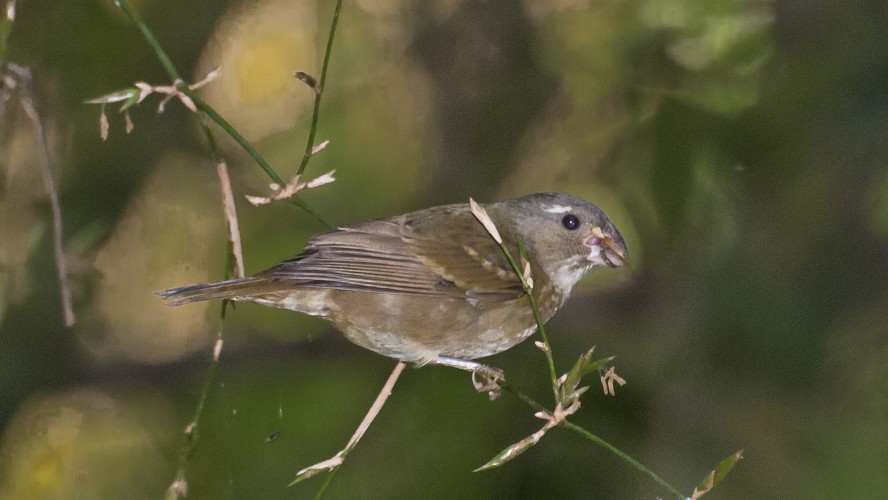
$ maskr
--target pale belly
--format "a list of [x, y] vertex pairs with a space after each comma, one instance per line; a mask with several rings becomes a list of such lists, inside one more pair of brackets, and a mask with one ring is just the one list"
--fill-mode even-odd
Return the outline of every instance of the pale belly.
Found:
[[[432, 362], [439, 356], [468, 360], [489, 356], [503, 351], [524, 340], [537, 329], [527, 298], [522, 296], [511, 301], [491, 302], [473, 298], [451, 298], [327, 289], [304, 289], [292, 291], [285, 301], [274, 304], [259, 299], [254, 301], [322, 317], [330, 321], [352, 342], [379, 354], [412, 363]], [[546, 321], [555, 311], [545, 311], [543, 317]], [[348, 310], [334, 304], [348, 304]]]

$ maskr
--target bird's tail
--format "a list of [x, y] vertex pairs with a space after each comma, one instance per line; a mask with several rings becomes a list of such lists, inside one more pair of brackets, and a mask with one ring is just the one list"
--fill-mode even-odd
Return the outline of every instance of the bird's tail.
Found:
[[217, 299], [231, 299], [250, 296], [262, 291], [267, 288], [267, 280], [260, 278], [241, 278], [214, 282], [195, 284], [158, 291], [154, 294], [161, 296], [169, 306], [177, 306], [189, 303]]

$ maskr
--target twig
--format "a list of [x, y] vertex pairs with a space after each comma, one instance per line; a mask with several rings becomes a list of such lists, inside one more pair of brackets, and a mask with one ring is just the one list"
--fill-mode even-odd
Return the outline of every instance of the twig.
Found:
[[193, 101], [195, 107], [218, 125], [236, 141], [260, 166], [273, 181], [282, 185], [286, 182], [282, 179], [264, 159], [259, 152], [220, 115], [210, 106], [196, 95], [194, 91], [189, 88], [182, 78], [169, 57], [137, 11], [130, 6], [126, 0], [116, 0], [116, 3], [137, 27], [153, 50], [170, 78], [177, 83], [178, 90]]
[[193, 418], [184, 430], [185, 439], [180, 450], [179, 462], [175, 478], [167, 490], [166, 499], [171, 500], [186, 497], [188, 492], [188, 484], [185, 474], [185, 470], [196, 448], [198, 440], [198, 431], [200, 422], [213, 381], [217, 370], [222, 349], [224, 343], [222, 339], [222, 331], [225, 303], [223, 302], [219, 321], [217, 325], [217, 333], [210, 364], [205, 377], [200, 396]]
[[[227, 165], [211, 130], [205, 121], [205, 117], [212, 119], [247, 150], [273, 180], [281, 181], [281, 179], [243, 137], [209, 106], [200, 99], [187, 84], [183, 82], [175, 67], [147, 26], [125, 0], [118, 0], [117, 4], [138, 27], [154, 50], [158, 58], [174, 82], [184, 104], [192, 103], [195, 109], [199, 109], [200, 122], [208, 141], [210, 151], [217, 168], [225, 216], [229, 230], [230, 254], [235, 259], [235, 276], [244, 277], [244, 263], [239, 226]], [[178, 498], [187, 496], [188, 486], [185, 471], [198, 441], [199, 425], [216, 372], [224, 343], [222, 336], [226, 303], [222, 302], [212, 357], [206, 375], [194, 416], [185, 429], [186, 438], [182, 446], [175, 479], [167, 491], [167, 498]]]
[[227, 163], [223, 161], [217, 163], [217, 174], [219, 178], [222, 195], [225, 216], [228, 223], [232, 254], [233, 254], [235, 262], [235, 276], [242, 279], [245, 275], [244, 261], [238, 222], [233, 194], [229, 177]]
[[295, 176], [301, 176], [305, 169], [311, 157], [316, 153], [314, 143], [319, 115], [321, 100], [325, 85], [328, 66], [331, 54], [336, 29], [342, 4], [342, 0], [337, 0], [332, 19], [325, 51], [320, 79], [316, 87], [314, 87], [315, 93], [315, 98], [311, 125], [304, 155], [296, 172]]
[[329, 474], [317, 493], [316, 498], [321, 498], [338, 470], [343, 464], [346, 457], [356, 446], [381, 410], [388, 398], [391, 394], [394, 386], [406, 365], [405, 363], [399, 361], [383, 386], [372, 405], [345, 447], [329, 459], [305, 468], [299, 471], [295, 480], [290, 483], [291, 486], [326, 470]]
[[[187, 496], [188, 485], [185, 472], [193, 452], [197, 445], [199, 425], [215, 375], [224, 344], [222, 336], [226, 304], [224, 300], [221, 306], [213, 352], [193, 419], [185, 429], [186, 439], [182, 446], [176, 478], [167, 491], [167, 499], [173, 499]], [[217, 167], [224, 213], [229, 231], [229, 239], [230, 243], [225, 273], [229, 274], [232, 257], [234, 261], [234, 273], [236, 277], [244, 277], [244, 264], [239, 225], [227, 165], [210, 128], [202, 118], [200, 122], [207, 139], [212, 157]]]
[[65, 327], [72, 327], [76, 322], [68, 279], [67, 266], [63, 248], [63, 223], [57, 186], [45, 129], [38, 111], [27, 89], [30, 85], [30, 70], [9, 63], [6, 67], [20, 69], [16, 73], [20, 80], [16, 83], [19, 88], [24, 88], [20, 92], [18, 99], [22, 107], [35, 126], [40, 152], [42, 169], [51, 206], [53, 226], [53, 241], [54, 257], [56, 264]]
[[240, 278], [245, 276], [243, 255], [239, 225], [227, 164], [219, 148], [212, 131], [205, 121], [201, 120], [201, 124], [210, 147], [211, 156], [216, 164], [222, 197], [224, 212], [229, 230], [230, 252], [234, 259], [235, 269], [235, 276]]
[[[521, 269], [509, 253], [505, 245], [501, 244], [501, 248], [505, 253], [515, 273], [519, 276], [525, 288], [525, 294], [527, 295], [544, 348], [542, 349], [545, 355], [554, 393], [557, 401], [559, 395], [557, 378], [552, 351], [541, 315], [535, 298], [530, 287], [527, 282]], [[522, 239], [518, 238], [517, 243], [522, 259], [528, 260]]]
[[196, 107], [221, 128], [243, 148], [268, 176], [272, 181], [281, 185], [286, 183], [267, 162], [264, 158], [248, 140], [244, 137], [213, 108], [199, 97], [195, 92], [187, 88], [187, 85], [183, 84], [180, 87], [181, 92], [190, 98], [194, 103]]
[[[221, 128], [239, 144], [274, 182], [282, 186], [286, 184], [256, 149], [220, 115], [210, 106], [197, 95], [181, 77], [167, 54], [141, 17], [125, 0], [115, 0], [116, 4], [138, 28], [154, 51], [168, 75], [174, 82], [180, 94], [188, 98], [198, 110], [204, 114]], [[332, 228], [333, 226], [301, 200], [293, 199], [293, 203], [305, 211], [325, 226]]]

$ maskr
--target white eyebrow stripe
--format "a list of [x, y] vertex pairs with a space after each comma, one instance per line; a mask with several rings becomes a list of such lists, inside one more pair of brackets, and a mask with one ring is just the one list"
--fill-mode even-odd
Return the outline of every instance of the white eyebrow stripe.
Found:
[[571, 211], [574, 208], [569, 206], [555, 205], [551, 205], [553, 206], [548, 206], [543, 208], [544, 211], [550, 213], [562, 213]]

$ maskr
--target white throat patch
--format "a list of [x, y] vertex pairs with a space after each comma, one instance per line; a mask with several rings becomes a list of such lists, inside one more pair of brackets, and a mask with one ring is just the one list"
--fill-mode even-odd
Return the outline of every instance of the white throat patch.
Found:
[[560, 265], [554, 274], [554, 286], [564, 294], [565, 300], [569, 295], [573, 286], [586, 274], [590, 266], [582, 264], [579, 258], [575, 258]]

